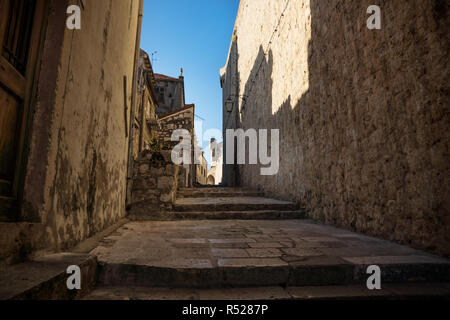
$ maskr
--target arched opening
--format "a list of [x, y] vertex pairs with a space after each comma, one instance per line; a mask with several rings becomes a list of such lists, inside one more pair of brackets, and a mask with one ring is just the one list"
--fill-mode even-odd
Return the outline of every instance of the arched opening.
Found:
[[209, 175], [207, 179], [207, 184], [210, 185], [215, 185], [215, 178], [211, 175]]

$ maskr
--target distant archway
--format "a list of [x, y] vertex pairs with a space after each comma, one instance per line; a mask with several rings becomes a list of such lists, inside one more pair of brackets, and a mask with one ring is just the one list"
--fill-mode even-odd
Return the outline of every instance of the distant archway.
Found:
[[207, 184], [210, 185], [215, 185], [215, 178], [211, 175], [209, 175], [207, 179]]

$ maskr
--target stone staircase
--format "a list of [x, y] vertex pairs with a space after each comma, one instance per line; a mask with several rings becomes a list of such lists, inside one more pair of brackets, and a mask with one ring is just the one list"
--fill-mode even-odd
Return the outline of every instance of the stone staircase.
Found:
[[201, 198], [234, 197], [262, 197], [265, 195], [261, 192], [253, 189], [247, 188], [242, 188], [220, 187], [202, 187], [198, 188], [182, 188], [178, 191], [177, 196], [179, 198]]
[[[181, 190], [169, 220], [182, 219], [175, 221], [136, 221], [128, 223], [106, 238], [91, 253], [97, 257], [99, 263], [97, 288], [85, 299], [223, 299], [367, 299], [450, 298], [450, 261], [418, 250], [379, 239], [316, 223], [306, 219], [286, 219], [290, 216], [303, 217], [293, 203], [264, 198], [255, 190], [215, 188], [200, 188], [191, 190]], [[378, 265], [382, 271], [382, 290], [368, 290], [366, 283], [369, 276], [366, 272], [369, 265]]]
[[291, 202], [283, 201], [264, 197], [263, 193], [253, 189], [237, 188], [211, 187], [204, 187], [202, 188], [183, 188], [178, 191], [177, 198], [173, 204], [172, 209], [164, 212], [147, 212], [140, 210], [138, 214], [132, 214], [129, 218], [135, 221], [153, 221], [158, 220], [162, 221], [179, 220], [195, 220], [212, 219], [216, 220], [237, 219], [249, 220], [262, 219], [267, 220], [290, 219], [300, 219], [305, 217], [305, 211], [299, 208], [299, 206]]
[[[102, 241], [92, 253], [99, 261], [98, 286], [86, 299], [281, 299], [388, 299], [450, 296], [450, 260], [383, 240], [316, 223], [305, 218], [305, 212], [294, 203], [267, 198], [257, 190], [238, 188], [201, 187], [192, 189], [179, 189], [171, 210], [149, 213], [144, 210], [131, 217], [133, 221], [123, 226]], [[369, 265], [378, 265], [382, 271], [382, 290], [368, 290], [366, 283], [368, 276], [366, 272]]]

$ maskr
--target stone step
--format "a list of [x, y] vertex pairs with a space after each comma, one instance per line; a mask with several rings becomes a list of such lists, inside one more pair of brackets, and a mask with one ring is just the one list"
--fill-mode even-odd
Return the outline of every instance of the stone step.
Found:
[[256, 190], [250, 189], [225, 188], [224, 188], [197, 188], [193, 189], [182, 189], [177, 192], [177, 198], [200, 198], [205, 197], [209, 198], [218, 197], [261, 197], [265, 194]]
[[99, 285], [111, 286], [198, 288], [260, 287], [280, 286], [284, 287], [307, 286], [355, 285], [365, 286], [368, 278], [367, 270], [369, 266], [376, 265], [380, 267], [382, 285], [390, 283], [403, 283], [450, 282], [450, 260], [429, 254], [425, 252], [379, 239], [320, 224], [304, 219], [291, 220], [195, 220], [130, 222], [102, 240], [97, 248], [91, 252], [99, 261]]
[[295, 203], [284, 201], [261, 197], [218, 197], [216, 198], [182, 198], [176, 200], [173, 207], [173, 211], [178, 212], [200, 212], [223, 211], [244, 211], [267, 210], [274, 211], [272, 210], [285, 211], [294, 211], [298, 210], [298, 206]]
[[207, 186], [203, 187], [185, 188], [183, 187], [179, 188], [179, 191], [184, 192], [200, 191], [207, 192], [215, 192], [219, 193], [221, 192], [225, 193], [230, 192], [237, 192], [250, 191], [254, 191], [256, 190], [252, 188], [232, 187], [222, 187]]
[[384, 284], [381, 290], [369, 290], [363, 285], [327, 286], [283, 287], [280, 286], [262, 287], [232, 288], [210, 289], [194, 289], [164, 288], [105, 286], [98, 287], [94, 291], [84, 298], [84, 300], [222, 300], [232, 300], [236, 301], [243, 300], [315, 300], [330, 299], [334, 300], [359, 299], [391, 299], [448, 298], [450, 295], [450, 283], [425, 283], [421, 284]]
[[305, 210], [288, 211], [270, 210], [255, 210], [251, 211], [211, 211], [201, 212], [197, 211], [191, 212], [150, 212], [135, 214], [130, 214], [127, 218], [133, 221], [165, 221], [188, 220], [227, 220], [231, 219], [250, 220], [275, 220], [298, 219], [303, 219], [307, 216]]
[[[289, 262], [284, 261], [278, 258], [219, 258], [217, 266], [212, 266], [208, 260], [194, 259], [175, 259], [171, 261], [155, 261], [151, 263], [100, 263], [99, 284], [109, 286], [171, 287], [176, 288], [217, 288], [267, 286], [319, 286], [342, 285], [365, 285], [368, 277], [366, 273], [367, 267], [372, 263], [325, 257], [313, 257], [308, 259]], [[382, 271], [382, 283], [413, 283], [436, 282], [450, 282], [450, 264], [436, 258], [425, 256], [403, 256], [389, 261], [389, 257], [384, 257], [378, 264]]]
[[[46, 300], [59, 299], [64, 300], [79, 299], [90, 292], [94, 287], [96, 281], [97, 269], [97, 257], [86, 254], [66, 253], [57, 253], [44, 256], [22, 263], [5, 267], [0, 271], [0, 300]], [[73, 265], [80, 267], [82, 283], [81, 290], [69, 290], [66, 283], [68, 277], [67, 268]]]

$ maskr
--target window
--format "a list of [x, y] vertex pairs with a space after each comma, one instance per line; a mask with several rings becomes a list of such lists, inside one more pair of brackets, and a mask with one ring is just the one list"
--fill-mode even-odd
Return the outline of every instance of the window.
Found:
[[25, 74], [32, 28], [36, 0], [15, 0], [10, 2], [9, 15], [4, 37], [3, 46], [3, 55], [20, 73]]

